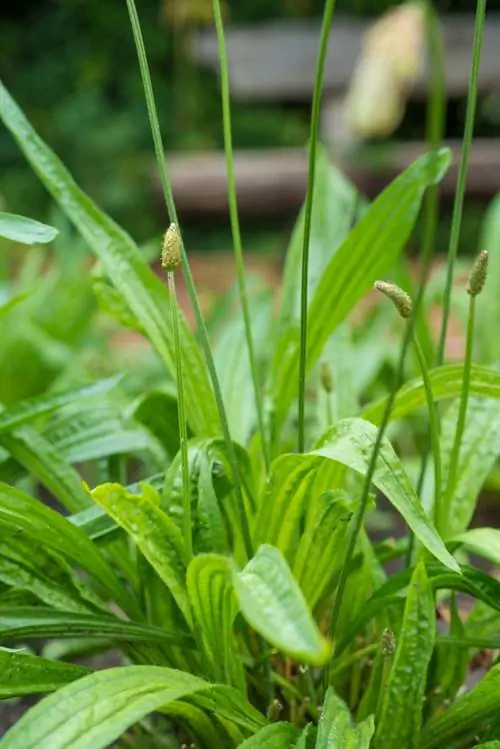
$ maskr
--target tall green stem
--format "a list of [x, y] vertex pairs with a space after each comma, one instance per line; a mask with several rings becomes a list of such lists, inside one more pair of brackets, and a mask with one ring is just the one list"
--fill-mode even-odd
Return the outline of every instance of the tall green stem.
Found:
[[[191, 303], [195, 314], [198, 330], [213, 388], [232, 475], [246, 554], [250, 558], [253, 552], [248, 520], [242, 490], [236, 453], [231, 437], [220, 385], [206, 327], [183, 243], [181, 237], [181, 262]], [[178, 219], [166, 161], [148, 63], [138, 15], [134, 0], [126, 0], [138, 57], [155, 152], [159, 168], [162, 187], [170, 220], [178, 226]]]
[[230, 97], [229, 70], [226, 45], [220, 0], [213, 0], [213, 6], [219, 53], [221, 84], [224, 140], [225, 147], [229, 210], [241, 307], [243, 315], [249, 360], [255, 395], [255, 400], [263, 454], [267, 472], [270, 467], [270, 453], [269, 444], [265, 430], [263, 400], [254, 344], [245, 274], [242, 243], [238, 212], [234, 167], [232, 137]]
[[305, 445], [305, 400], [307, 353], [308, 282], [309, 256], [316, 163], [316, 157], [325, 64], [335, 4], [335, 0], [326, 0], [325, 4], [317, 62], [313, 95], [310, 131], [308, 178], [305, 206], [301, 278], [300, 352], [298, 406], [298, 451], [303, 453]]
[[189, 468], [187, 422], [184, 401], [184, 388], [183, 373], [182, 350], [179, 332], [178, 309], [174, 275], [173, 271], [168, 271], [167, 276], [171, 302], [171, 308], [176, 358], [176, 369], [180, 447], [182, 473], [183, 523], [184, 537], [188, 564], [193, 555], [191, 504], [191, 498]]
[[437, 360], [438, 366], [443, 363], [450, 308], [454, 266], [456, 258], [461, 228], [463, 207], [467, 178], [470, 151], [472, 142], [475, 118], [482, 44], [484, 32], [486, 9], [486, 0], [477, 0], [474, 37], [466, 113], [466, 117], [453, 211], [447, 262], [447, 272], [443, 307], [442, 322], [438, 347]]

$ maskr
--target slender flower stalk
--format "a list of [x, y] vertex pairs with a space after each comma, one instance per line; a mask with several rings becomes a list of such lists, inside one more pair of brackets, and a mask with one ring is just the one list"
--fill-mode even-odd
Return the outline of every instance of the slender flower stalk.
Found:
[[305, 399], [307, 356], [307, 327], [308, 305], [309, 254], [315, 179], [317, 145], [325, 65], [329, 38], [335, 5], [335, 0], [326, 0], [325, 4], [317, 62], [313, 95], [310, 134], [308, 176], [307, 191], [305, 205], [301, 281], [300, 349], [298, 404], [298, 452], [304, 452], [305, 442]]
[[263, 401], [252, 330], [247, 287], [246, 282], [241, 234], [239, 221], [233, 155], [231, 117], [229, 75], [226, 44], [220, 0], [213, 0], [213, 9], [218, 42], [222, 100], [223, 123], [228, 189], [228, 201], [240, 300], [243, 316], [248, 353], [254, 390], [258, 424], [261, 438], [261, 442], [266, 471], [269, 472], [270, 464], [270, 448], [265, 427]]
[[[180, 231], [181, 264], [190, 300], [194, 311], [199, 334], [213, 388], [233, 481], [238, 511], [246, 554], [249, 559], [253, 555], [252, 544], [235, 448], [231, 437], [220, 384], [209, 340], [207, 328], [196, 291]], [[167, 166], [147, 57], [136, 7], [135, 0], [126, 0], [139, 63], [155, 152], [158, 164], [161, 182], [168, 213], [172, 222], [179, 226], [173, 193]]]
[[171, 308], [176, 364], [176, 370], [178, 409], [178, 414], [182, 476], [183, 524], [187, 560], [188, 564], [193, 555], [191, 500], [189, 468], [187, 422], [185, 408], [182, 350], [179, 331], [178, 308], [174, 274], [181, 261], [181, 251], [179, 235], [175, 224], [172, 223], [165, 234], [163, 243], [161, 259], [162, 267], [166, 270], [171, 302]]
[[448, 510], [457, 481], [461, 444], [465, 427], [470, 384], [470, 380], [474, 335], [476, 298], [485, 285], [488, 263], [488, 255], [487, 251], [482, 251], [477, 258], [471, 271], [467, 290], [469, 294], [469, 310], [467, 327], [465, 356], [460, 400], [456, 427], [445, 495], [445, 508]]

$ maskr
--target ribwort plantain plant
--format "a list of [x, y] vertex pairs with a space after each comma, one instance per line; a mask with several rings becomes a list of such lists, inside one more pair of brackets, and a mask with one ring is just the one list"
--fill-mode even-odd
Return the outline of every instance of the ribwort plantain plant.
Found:
[[[228, 183], [241, 313], [225, 323], [218, 341], [209, 339], [179, 227], [135, 0], [126, 0], [168, 213], [162, 256], [167, 284], [152, 271], [135, 242], [80, 189], [62, 163], [36, 133], [10, 94], [0, 83], [0, 114], [30, 165], [98, 260], [91, 281], [108, 318], [142, 335], [150, 344], [136, 368], [129, 364], [121, 377], [82, 383], [83, 371], [68, 370], [60, 385], [0, 409], [0, 679], [1, 698], [45, 695], [0, 738], [0, 749], [97, 749], [111, 746], [239, 749], [459, 749], [500, 747], [498, 692], [500, 685], [500, 581], [473, 558], [500, 566], [500, 530], [469, 527], [484, 484], [494, 486], [500, 439], [500, 381], [498, 344], [474, 323], [483, 303], [500, 314], [494, 274], [487, 278], [488, 257], [495, 269], [500, 247], [498, 199], [489, 210], [487, 247], [474, 262], [466, 289], [456, 284], [453, 295], [470, 298], [464, 364], [443, 364], [443, 360], [475, 107], [485, 4], [479, 0], [467, 118], [452, 229], [437, 367], [420, 342], [430, 309], [424, 294], [435, 240], [438, 186], [450, 163], [450, 152], [440, 147], [443, 130], [441, 71], [434, 69], [428, 119], [429, 149], [360, 213], [358, 192], [331, 163], [318, 141], [318, 117], [333, 2], [325, 3], [312, 114], [308, 190], [286, 260], [283, 297], [277, 313], [267, 297], [250, 295], [245, 279], [233, 167], [227, 59], [219, 1], [213, 0], [220, 56]], [[418, 288], [410, 294], [379, 278], [397, 276], [406, 263], [402, 256], [425, 200], [426, 218]], [[378, 304], [360, 332], [350, 314], [374, 286], [393, 301], [405, 325], [387, 304]], [[177, 302], [174, 274], [183, 270], [198, 326], [194, 334]], [[440, 65], [439, 31], [432, 7], [427, 7], [432, 60]], [[23, 242], [33, 236], [34, 225], [17, 218], [14, 228]], [[15, 296], [0, 309], [2, 323], [24, 302]], [[391, 357], [394, 382], [388, 389], [379, 375]], [[111, 651], [119, 663], [110, 669], [93, 657]], [[37, 226], [36, 242], [53, 238], [49, 228]], [[377, 542], [371, 531], [382, 518], [386, 535]], [[13, 220], [0, 215], [0, 233], [13, 230]], [[475, 350], [489, 352], [485, 364], [473, 364]], [[407, 530], [397, 538], [391, 534], [395, 517]], [[426, 454], [432, 459], [434, 481], [427, 481]], [[408, 352], [412, 346], [420, 369], [414, 373]], [[478, 681], [473, 667], [480, 657], [484, 673]], [[46, 503], [47, 489], [65, 512]], [[311, 262], [322, 274], [308, 274]], [[391, 512], [380, 509], [384, 497]]]

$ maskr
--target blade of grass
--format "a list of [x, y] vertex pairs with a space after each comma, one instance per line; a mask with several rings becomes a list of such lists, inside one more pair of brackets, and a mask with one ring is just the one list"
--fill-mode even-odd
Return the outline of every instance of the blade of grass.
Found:
[[[235, 450], [230, 433], [219, 381], [205, 323], [196, 291], [180, 230], [181, 263], [191, 303], [195, 314], [198, 330], [213, 388], [233, 479], [246, 554], [249, 559], [252, 555], [252, 544], [243, 496]], [[165, 201], [170, 219], [179, 228], [177, 213], [167, 166], [154, 95], [144, 42], [136, 7], [135, 0], [126, 0], [131, 25], [138, 58], [155, 152], [158, 164]]]
[[239, 221], [234, 168], [231, 119], [229, 75], [227, 52], [220, 0], [213, 0], [213, 8], [218, 44], [221, 86], [223, 124], [228, 190], [228, 198], [230, 219], [240, 300], [243, 316], [251, 373], [254, 389], [258, 423], [266, 472], [270, 471], [270, 454], [269, 443], [265, 429], [264, 418], [263, 399], [257, 365], [251, 322], [246, 281], [241, 234]]
[[313, 95], [310, 132], [308, 177], [305, 207], [302, 259], [300, 333], [299, 389], [298, 394], [298, 452], [304, 452], [305, 444], [305, 396], [307, 345], [308, 284], [309, 254], [316, 165], [316, 157], [322, 94], [326, 58], [335, 5], [335, 0], [326, 0], [323, 15], [320, 42], [318, 53]]

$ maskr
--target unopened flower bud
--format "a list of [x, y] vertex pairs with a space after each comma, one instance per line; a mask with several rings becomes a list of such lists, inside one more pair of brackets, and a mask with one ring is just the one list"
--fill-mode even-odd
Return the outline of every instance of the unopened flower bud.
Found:
[[411, 316], [413, 308], [412, 298], [406, 292], [396, 285], [394, 284], [383, 281], [377, 281], [374, 285], [375, 288], [380, 291], [391, 300], [401, 316], [406, 319]]
[[165, 234], [162, 247], [161, 258], [162, 267], [169, 271], [175, 270], [179, 265], [181, 261], [181, 245], [179, 233], [175, 224], [171, 223]]
[[471, 296], [477, 296], [482, 290], [486, 281], [489, 256], [487, 251], [482, 250], [476, 259], [470, 273], [467, 290]]
[[381, 636], [381, 651], [384, 657], [387, 657], [395, 653], [396, 648], [396, 639], [393, 631], [385, 627]]
[[333, 376], [331, 368], [327, 361], [323, 361], [321, 364], [320, 376], [321, 380], [321, 384], [323, 388], [326, 393], [331, 393], [333, 390]]

